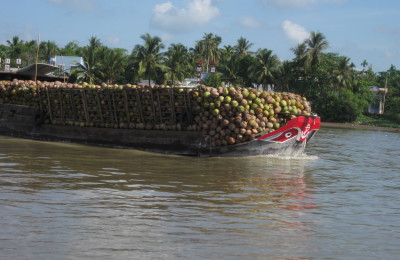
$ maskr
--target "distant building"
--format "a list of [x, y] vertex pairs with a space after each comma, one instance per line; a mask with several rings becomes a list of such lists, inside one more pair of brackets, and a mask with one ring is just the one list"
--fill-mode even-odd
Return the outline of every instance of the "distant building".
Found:
[[49, 64], [41, 63], [36, 64], [31, 64], [27, 66], [20, 69], [12, 68], [6, 71], [0, 71], [0, 80], [11, 80], [15, 79], [22, 80], [34, 80], [36, 74], [36, 79], [43, 81], [64, 81], [68, 79], [67, 77], [53, 75], [55, 74], [52, 73], [59, 69], [58, 67]]
[[385, 98], [388, 91], [388, 88], [380, 88], [376, 86], [371, 86], [370, 91], [375, 95], [374, 98], [374, 103], [370, 105], [369, 110], [370, 113], [383, 114], [384, 112], [384, 108]]
[[155, 81], [151, 80], [150, 79], [150, 84], [148, 79], [141, 79], [138, 83], [137, 81], [137, 85], [142, 86], [155, 85], [156, 83]]
[[84, 67], [84, 61], [82, 57], [72, 56], [55, 56], [54, 58], [50, 58], [49, 64], [56, 66], [63, 70], [65, 72], [70, 74], [72, 66], [73, 67], [77, 67], [80, 65]]

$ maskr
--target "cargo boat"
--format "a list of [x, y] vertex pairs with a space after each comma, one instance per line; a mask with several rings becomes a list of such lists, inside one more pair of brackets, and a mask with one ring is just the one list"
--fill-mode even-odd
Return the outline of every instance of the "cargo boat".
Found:
[[72, 142], [111, 147], [128, 148], [160, 153], [193, 156], [209, 156], [236, 157], [274, 154], [279, 155], [298, 155], [304, 152], [306, 145], [320, 128], [320, 118], [316, 116], [299, 116], [288, 121], [286, 125], [269, 133], [260, 133], [251, 141], [226, 146], [212, 147], [210, 143], [210, 136], [204, 134], [200, 131], [139, 130], [131, 129], [71, 126], [48, 124], [41, 122], [41, 112], [38, 107], [9, 104], [0, 104], [0, 134], [10, 136], [46, 141], [55, 141]]

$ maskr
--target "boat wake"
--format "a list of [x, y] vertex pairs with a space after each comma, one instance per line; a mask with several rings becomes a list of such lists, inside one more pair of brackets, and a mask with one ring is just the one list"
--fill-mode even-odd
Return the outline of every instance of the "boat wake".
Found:
[[301, 153], [303, 154], [293, 155], [281, 155], [277, 154], [263, 155], [256, 156], [256, 157], [272, 159], [285, 160], [301, 160], [312, 161], [317, 160], [320, 158], [316, 155], [308, 155], [305, 153]]

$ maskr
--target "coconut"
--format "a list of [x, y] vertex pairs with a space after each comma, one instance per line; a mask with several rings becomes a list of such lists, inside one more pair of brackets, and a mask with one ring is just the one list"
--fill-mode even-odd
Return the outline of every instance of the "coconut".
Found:
[[229, 92], [231, 96], [235, 96], [237, 92], [235, 88], [234, 87], [230, 87], [229, 90]]
[[243, 98], [243, 95], [238, 91], [235, 96], [235, 99], [239, 102], [241, 102]]
[[230, 120], [224, 119], [223, 119], [221, 123], [221, 126], [226, 127], [228, 126], [230, 122], [228, 121]]
[[211, 97], [213, 98], [217, 98], [219, 95], [218, 89], [214, 88], [212, 88], [210, 92]]
[[236, 139], [234, 137], [230, 136], [227, 138], [228, 143], [231, 144], [231, 145], [236, 143]]

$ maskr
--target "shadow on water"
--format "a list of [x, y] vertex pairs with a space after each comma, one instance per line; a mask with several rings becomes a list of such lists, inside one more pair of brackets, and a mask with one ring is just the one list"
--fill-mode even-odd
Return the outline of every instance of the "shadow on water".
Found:
[[0, 149], [8, 164], [0, 164], [3, 171], [14, 171], [22, 173], [27, 173], [25, 177], [32, 178], [31, 188], [34, 189], [36, 184], [38, 188], [69, 188], [74, 189], [99, 187], [124, 190], [132, 188], [129, 184], [136, 183], [144, 185], [167, 185], [179, 183], [186, 185], [210, 187], [216, 185], [223, 188], [227, 188], [227, 184], [241, 182], [247, 180], [256, 185], [259, 179], [268, 178], [282, 179], [287, 178], [303, 178], [305, 165], [318, 157], [312, 156], [285, 157], [269, 156], [246, 157], [240, 158], [213, 158], [185, 157], [150, 153], [133, 150], [102, 148], [65, 143], [56, 143], [38, 142], [29, 140], [2, 138], [0, 142]]
[[[237, 158], [200, 158], [163, 155], [130, 150], [102, 148], [65, 143], [50, 143], [25, 140], [6, 139], [2, 138], [1, 147], [7, 146], [7, 161], [14, 166], [10, 167], [0, 165], [0, 171], [10, 171], [14, 183], [10, 185], [27, 193], [46, 190], [88, 190], [94, 196], [107, 196], [107, 191], [114, 195], [118, 193], [120, 197], [133, 198], [137, 201], [151, 198], [156, 207], [167, 207], [163, 203], [163, 199], [188, 200], [196, 202], [208, 202], [215, 206], [222, 205], [243, 205], [250, 206], [254, 211], [255, 205], [264, 209], [270, 207], [283, 207], [289, 209], [296, 209], [311, 206], [299, 201], [307, 197], [306, 193], [313, 189], [312, 179], [308, 176], [304, 176], [304, 166], [317, 158], [310, 156], [288, 157], [266, 156]], [[3, 184], [8, 178], [3, 175]]]

